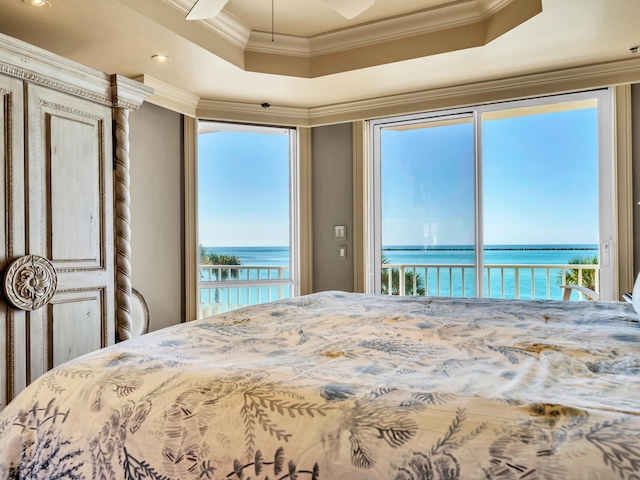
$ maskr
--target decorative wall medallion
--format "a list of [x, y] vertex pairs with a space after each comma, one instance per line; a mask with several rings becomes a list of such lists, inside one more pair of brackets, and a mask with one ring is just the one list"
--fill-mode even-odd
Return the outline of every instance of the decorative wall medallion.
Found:
[[57, 286], [57, 275], [54, 267], [50, 261], [38, 255], [26, 255], [12, 262], [5, 274], [4, 288], [6, 296], [12, 305], [23, 310], [36, 310], [49, 302], [55, 293]]

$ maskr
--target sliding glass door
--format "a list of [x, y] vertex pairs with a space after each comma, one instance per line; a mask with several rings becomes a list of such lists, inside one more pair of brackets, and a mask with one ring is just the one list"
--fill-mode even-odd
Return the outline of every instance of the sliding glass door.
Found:
[[428, 114], [399, 117], [371, 122], [373, 155], [371, 173], [369, 291], [393, 294], [536, 299], [561, 299], [563, 294], [560, 285], [579, 284], [600, 293], [604, 299], [613, 297], [613, 275], [610, 261], [614, 228], [613, 173], [609, 92], [605, 90]]
[[[381, 263], [380, 288], [383, 293], [397, 294], [402, 291], [408, 294], [453, 295], [474, 296], [476, 255], [474, 232], [475, 179], [474, 170], [474, 124], [472, 115], [464, 114], [426, 119], [409, 119], [385, 125], [380, 131], [380, 208]], [[433, 265], [437, 268], [413, 268], [425, 264]]]

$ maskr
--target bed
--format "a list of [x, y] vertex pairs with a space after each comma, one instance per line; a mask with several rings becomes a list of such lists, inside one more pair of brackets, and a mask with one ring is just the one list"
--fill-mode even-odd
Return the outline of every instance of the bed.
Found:
[[41, 376], [0, 413], [0, 478], [209, 479], [585, 479], [640, 479], [640, 323], [632, 305], [621, 302], [579, 302], [399, 297], [345, 293], [333, 291], [254, 306], [150, 333], [72, 360]]

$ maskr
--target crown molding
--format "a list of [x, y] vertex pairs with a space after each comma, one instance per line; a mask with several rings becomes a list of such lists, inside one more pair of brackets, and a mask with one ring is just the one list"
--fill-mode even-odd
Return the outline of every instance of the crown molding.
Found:
[[[488, 12], [478, 12], [475, 3], [467, 1], [424, 10], [420, 12], [375, 22], [355, 26], [350, 28], [316, 35], [308, 38], [276, 33], [273, 38], [270, 32], [252, 31], [248, 41], [244, 47], [245, 51], [281, 55], [303, 56], [310, 57], [329, 54], [406, 38], [478, 22], [490, 16]], [[514, 0], [501, 0], [495, 4], [506, 4]]]
[[640, 82], [640, 59], [623, 60], [510, 77], [462, 85], [458, 85], [325, 106], [307, 108], [274, 106], [266, 109], [257, 104], [242, 102], [221, 101], [209, 99], [201, 99], [195, 112], [197, 118], [226, 121], [286, 126], [312, 127], [444, 109], [479, 105], [494, 102], [520, 99], [529, 97], [609, 87]]
[[501, 101], [513, 100], [542, 95], [547, 95], [615, 86], [640, 82], [640, 59], [627, 59], [623, 60], [516, 76], [468, 84], [445, 87], [416, 92], [325, 106], [313, 107], [309, 109], [308, 125], [314, 126], [371, 119], [399, 115], [459, 107], [472, 106]]
[[118, 74], [111, 75], [112, 95], [112, 105], [131, 110], [137, 110], [147, 98], [153, 93], [153, 89], [149, 86], [137, 81]]
[[[252, 52], [275, 55], [305, 56], [310, 57], [346, 51], [362, 47], [408, 38], [476, 23], [484, 21], [510, 5], [524, 0], [452, 0], [448, 3], [399, 16], [357, 25], [351, 27], [306, 37], [275, 33], [273, 38], [271, 32], [253, 31], [238, 19], [223, 10], [215, 17], [196, 21], [206, 26], [215, 33], [246, 52]], [[195, 0], [162, 0], [186, 15]]]
[[234, 102], [202, 99], [199, 103], [196, 113], [197, 118], [211, 120], [219, 120], [245, 122], [259, 124], [277, 125], [286, 126], [308, 126], [309, 112], [307, 108], [272, 106], [265, 108], [258, 104], [242, 102]]
[[515, 0], [490, 0], [489, 4], [486, 9], [479, 10], [476, 1], [467, 0], [462, 2], [456, 2], [423, 10], [406, 15], [366, 24], [360, 25], [340, 31], [332, 32], [315, 36], [311, 39], [310, 55], [321, 55], [413, 37], [425, 34], [481, 22], [485, 20]]
[[308, 38], [289, 35], [284, 35], [277, 33], [252, 31], [249, 40], [245, 46], [245, 52], [253, 52], [265, 54], [269, 54], [293, 56], [309, 58], [311, 55], [311, 44], [312, 40]]
[[133, 79], [149, 87], [153, 88], [154, 92], [145, 101], [191, 117], [195, 117], [198, 104], [200, 98], [197, 96], [183, 90], [174, 87], [168, 84], [147, 75], [141, 75]]

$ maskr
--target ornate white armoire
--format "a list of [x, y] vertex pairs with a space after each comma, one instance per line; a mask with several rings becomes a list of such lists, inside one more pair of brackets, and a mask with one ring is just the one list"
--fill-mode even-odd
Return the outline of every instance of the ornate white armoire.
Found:
[[3, 284], [0, 294], [0, 409], [32, 381], [49, 369], [70, 359], [113, 343], [117, 332], [125, 339], [130, 322], [131, 300], [129, 232], [128, 111], [139, 107], [150, 91], [148, 87], [118, 75], [107, 75], [0, 34], [0, 182], [3, 188], [0, 228], [0, 271]]

